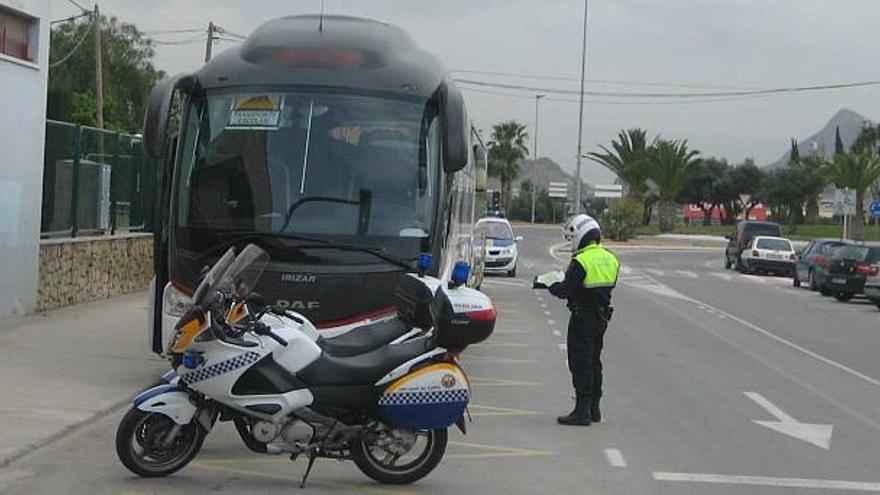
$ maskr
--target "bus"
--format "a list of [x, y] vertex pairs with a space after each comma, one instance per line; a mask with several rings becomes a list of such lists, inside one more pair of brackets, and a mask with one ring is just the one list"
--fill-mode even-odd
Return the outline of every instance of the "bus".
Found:
[[150, 93], [144, 128], [144, 144], [147, 154], [160, 161], [154, 242], [154, 278], [150, 292], [149, 332], [152, 351], [163, 353], [176, 320], [185, 310], [204, 270], [229, 248], [255, 243], [270, 254], [272, 261], [256, 289], [268, 302], [302, 313], [330, 336], [395, 314], [393, 292], [398, 276], [416, 270], [420, 254], [429, 253], [433, 262], [427, 273], [444, 279], [457, 261], [468, 261], [473, 268], [470, 284], [477, 287], [482, 279], [482, 241], [474, 237], [475, 214], [483, 208], [486, 174], [486, 149], [468, 118], [463, 96], [441, 63], [397, 27], [361, 17], [304, 15], [274, 19], [260, 26], [239, 46], [226, 50], [193, 73], [180, 74], [160, 82]]

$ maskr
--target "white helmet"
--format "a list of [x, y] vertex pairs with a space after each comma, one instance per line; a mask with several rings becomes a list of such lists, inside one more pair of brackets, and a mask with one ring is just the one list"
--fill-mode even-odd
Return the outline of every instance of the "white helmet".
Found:
[[571, 242], [572, 252], [577, 250], [583, 237], [589, 232], [593, 230], [601, 231], [599, 224], [595, 219], [585, 214], [578, 214], [571, 217], [565, 224], [563, 228], [563, 235], [566, 240]]

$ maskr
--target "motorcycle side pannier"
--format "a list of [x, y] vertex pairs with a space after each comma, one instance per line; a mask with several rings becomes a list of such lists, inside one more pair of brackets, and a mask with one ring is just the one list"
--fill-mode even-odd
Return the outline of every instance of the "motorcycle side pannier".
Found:
[[490, 297], [477, 290], [462, 286], [452, 289], [439, 288], [432, 304], [432, 311], [434, 319], [434, 333], [438, 346], [454, 351], [461, 351], [469, 345], [481, 342], [487, 339], [493, 331], [496, 319], [496, 311]]

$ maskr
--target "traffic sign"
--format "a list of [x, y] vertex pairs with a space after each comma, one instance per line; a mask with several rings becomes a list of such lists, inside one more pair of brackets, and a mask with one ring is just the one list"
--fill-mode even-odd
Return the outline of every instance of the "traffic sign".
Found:
[[594, 197], [599, 198], [621, 198], [623, 195], [623, 186], [618, 184], [597, 184], [593, 186], [593, 193]]
[[548, 193], [549, 197], [554, 198], [568, 198], [568, 182], [549, 182]]
[[839, 189], [835, 191], [835, 213], [843, 215], [854, 215], [855, 213], [856, 191], [848, 189]]
[[880, 216], [880, 199], [874, 199], [870, 204], [870, 212], [872, 216]]

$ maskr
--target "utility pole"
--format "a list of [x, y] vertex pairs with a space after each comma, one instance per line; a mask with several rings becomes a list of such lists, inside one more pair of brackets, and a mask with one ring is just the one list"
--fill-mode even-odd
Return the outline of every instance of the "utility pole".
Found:
[[536, 219], [536, 191], [537, 169], [537, 158], [538, 136], [539, 114], [539, 101], [547, 95], [544, 94], [535, 94], [535, 121], [533, 147], [533, 172], [531, 194], [531, 223], [534, 224]]
[[208, 25], [207, 34], [205, 54], [205, 63], [211, 60], [212, 54], [212, 49], [215, 39], [215, 35], [218, 31], [217, 26], [211, 21]]
[[96, 94], [95, 99], [97, 128], [104, 129], [103, 106], [103, 93], [102, 44], [101, 21], [99, 6], [96, 4], [94, 8], [93, 19], [93, 29], [95, 33], [95, 82]]
[[586, 53], [587, 28], [588, 0], [584, 0], [583, 32], [581, 68], [579, 108], [578, 137], [577, 147], [575, 197], [576, 205], [575, 203], [574, 214], [580, 213], [581, 205], [582, 184], [581, 177], [582, 143], [583, 121], [584, 93]]

